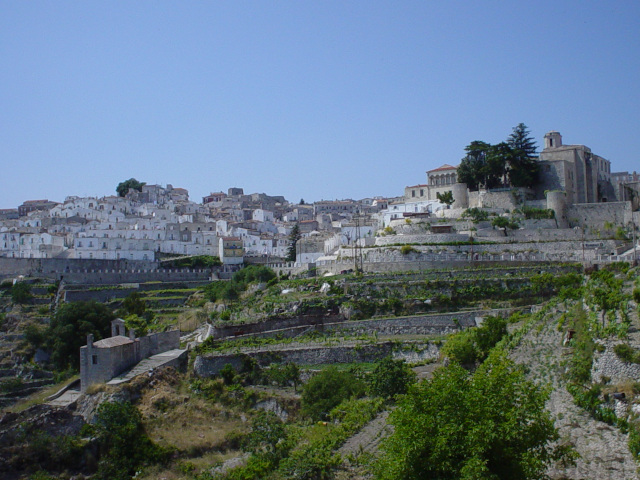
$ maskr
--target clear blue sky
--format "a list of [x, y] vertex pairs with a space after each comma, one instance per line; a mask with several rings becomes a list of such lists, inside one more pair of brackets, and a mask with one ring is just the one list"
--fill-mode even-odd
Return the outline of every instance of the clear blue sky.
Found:
[[0, 1], [0, 208], [13, 208], [29, 198], [62, 201], [66, 195], [110, 195], [120, 181], [133, 177], [148, 183], [170, 184], [188, 189], [194, 202], [210, 192], [240, 186], [248, 193], [282, 194], [291, 201], [402, 195], [404, 186], [424, 182], [426, 170], [448, 163], [457, 165], [470, 141], [502, 142], [519, 122], [527, 124], [540, 147], [545, 131], [560, 130], [565, 143], [584, 144], [613, 163], [613, 170], [640, 170], [640, 1], [323, 1], [11, 1]]

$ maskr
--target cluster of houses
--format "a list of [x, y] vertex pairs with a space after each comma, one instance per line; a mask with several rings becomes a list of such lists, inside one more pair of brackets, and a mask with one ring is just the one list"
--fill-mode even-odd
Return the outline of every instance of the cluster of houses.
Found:
[[[630, 211], [637, 210], [640, 197], [640, 176], [635, 172], [611, 172], [611, 163], [583, 145], [564, 145], [560, 133], [552, 131], [545, 135], [544, 147], [539, 156], [540, 172], [536, 188], [518, 191], [469, 191], [466, 185], [457, 182], [457, 167], [446, 164], [428, 171], [426, 183], [406, 187], [402, 197], [353, 200], [319, 201], [312, 204], [288, 202], [283, 196], [271, 196], [261, 193], [245, 195], [242, 188], [229, 188], [227, 192], [216, 192], [204, 197], [201, 203], [190, 202], [188, 190], [171, 186], [144, 185], [140, 191], [131, 189], [125, 196], [87, 197], [68, 197], [61, 203], [44, 200], [29, 200], [15, 209], [0, 210], [0, 258], [57, 258], [107, 260], [156, 260], [160, 254], [218, 256], [226, 264], [242, 264], [246, 256], [278, 261], [287, 257], [292, 229], [297, 224], [301, 235], [296, 247], [296, 263], [304, 264], [330, 257], [342, 247], [357, 244], [374, 246], [376, 231], [411, 217], [452, 217], [471, 207], [494, 208], [507, 212], [521, 204], [554, 209], [559, 227], [570, 228], [578, 220], [588, 223], [588, 208], [570, 210], [572, 206], [631, 201]], [[442, 204], [437, 195], [452, 192], [453, 206]], [[608, 221], [611, 214], [608, 210], [600, 214]]]
[[287, 257], [292, 227], [297, 224], [301, 235], [297, 250], [297, 261], [308, 264], [329, 251], [356, 241], [357, 237], [373, 236], [377, 223], [376, 213], [387, 207], [387, 200], [381, 198], [360, 200], [320, 201], [313, 204], [292, 204], [281, 196], [271, 196], [261, 193], [245, 195], [242, 188], [231, 188], [226, 192], [211, 193], [199, 203], [190, 201], [187, 190], [170, 186], [144, 185], [141, 191], [131, 190], [126, 196], [86, 197], [68, 196], [62, 204], [45, 200], [27, 201], [17, 209], [0, 210], [0, 257], [15, 258], [62, 258], [106, 260], [155, 260], [159, 254], [219, 256], [225, 264], [242, 263], [244, 256], [263, 257], [275, 260]]

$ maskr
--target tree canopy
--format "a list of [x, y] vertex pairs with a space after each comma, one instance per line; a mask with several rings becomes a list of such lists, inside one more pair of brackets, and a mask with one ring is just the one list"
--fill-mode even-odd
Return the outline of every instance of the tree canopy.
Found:
[[331, 366], [313, 377], [304, 385], [302, 396], [302, 412], [314, 419], [318, 420], [326, 418], [331, 410], [343, 401], [353, 397], [358, 397], [364, 393], [364, 384], [351, 373], [338, 370], [336, 367]]
[[293, 227], [289, 235], [289, 241], [290, 243], [287, 252], [286, 260], [290, 262], [296, 261], [297, 252], [296, 249], [297, 244], [301, 237], [299, 226], [297, 222]]
[[11, 289], [11, 298], [14, 303], [23, 304], [30, 302], [33, 297], [31, 292], [31, 288], [29, 284], [24, 282], [16, 282]]
[[405, 394], [409, 386], [415, 382], [416, 375], [406, 363], [402, 360], [395, 360], [390, 357], [386, 357], [378, 362], [377, 361], [369, 379], [369, 393], [374, 396], [378, 396], [390, 401], [398, 395]]
[[52, 319], [46, 334], [46, 348], [51, 351], [51, 360], [55, 367], [61, 370], [71, 368], [75, 370], [79, 369], [79, 348], [86, 344], [87, 334], [93, 334], [96, 341], [110, 336], [111, 321], [115, 318], [114, 313], [106, 306], [95, 301], [88, 302], [75, 302], [63, 304], [59, 307]]
[[474, 373], [470, 373], [455, 362], [436, 371], [432, 379], [415, 385], [400, 401], [397, 409], [390, 414], [390, 422], [394, 427], [394, 433], [383, 442], [384, 453], [377, 465], [377, 478], [381, 480], [454, 479], [542, 479], [549, 463], [562, 457], [563, 450], [549, 445], [559, 437], [551, 417], [544, 407], [549, 393], [544, 388], [526, 379], [523, 368], [510, 361], [502, 350], [494, 350], [489, 357]]
[[129, 179], [119, 183], [116, 189], [118, 196], [123, 197], [129, 192], [129, 189], [133, 189], [138, 191], [142, 191], [142, 187], [147, 183], [143, 182], [140, 182], [134, 178]]
[[436, 192], [436, 196], [439, 202], [444, 204], [448, 207], [452, 204], [454, 203], [454, 199], [452, 191], [445, 191], [447, 192], [439, 193], [441, 192]]
[[520, 122], [513, 130], [507, 141], [493, 145], [482, 141], [473, 141], [465, 149], [466, 155], [461, 161], [457, 173], [458, 181], [466, 184], [470, 190], [476, 190], [481, 186], [488, 189], [503, 187], [531, 187], [536, 184], [539, 166], [536, 159], [536, 147], [535, 142], [531, 137], [526, 125]]

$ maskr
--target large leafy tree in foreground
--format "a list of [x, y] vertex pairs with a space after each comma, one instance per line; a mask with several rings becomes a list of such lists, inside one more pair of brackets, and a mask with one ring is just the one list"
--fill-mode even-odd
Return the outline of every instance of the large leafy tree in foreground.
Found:
[[544, 408], [548, 394], [547, 390], [527, 380], [521, 367], [509, 360], [504, 352], [495, 349], [485, 362], [472, 374], [454, 362], [436, 371], [432, 379], [416, 384], [401, 401], [397, 409], [391, 413], [390, 419], [395, 431], [383, 444], [384, 454], [377, 465], [377, 478], [382, 480], [443, 479], [542, 479], [549, 463], [562, 457], [562, 449], [549, 446], [558, 436], [552, 418]]

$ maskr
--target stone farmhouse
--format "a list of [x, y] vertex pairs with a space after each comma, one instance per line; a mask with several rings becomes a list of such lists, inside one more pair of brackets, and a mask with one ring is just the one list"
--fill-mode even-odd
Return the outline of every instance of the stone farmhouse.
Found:
[[125, 325], [123, 319], [114, 319], [111, 326], [111, 337], [94, 342], [93, 335], [87, 335], [87, 345], [80, 348], [80, 363], [81, 391], [85, 393], [89, 386], [98, 383], [104, 383], [130, 369], [144, 359], [157, 354], [179, 349], [180, 339], [180, 334], [179, 330], [156, 333], [140, 338], [136, 338], [134, 330], [129, 330], [129, 336], [125, 335]]

